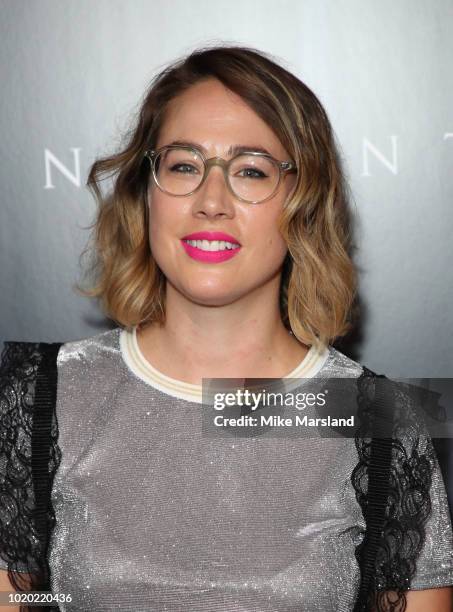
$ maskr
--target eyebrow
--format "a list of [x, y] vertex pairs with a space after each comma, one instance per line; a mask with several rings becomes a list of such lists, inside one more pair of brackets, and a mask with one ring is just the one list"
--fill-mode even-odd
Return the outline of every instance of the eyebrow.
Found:
[[[267, 149], [257, 145], [240, 145], [236, 144], [230, 146], [227, 152], [227, 156], [234, 156], [244, 152], [253, 151], [273, 156]], [[208, 154], [207, 149], [201, 145], [197, 143], [190, 141], [185, 141], [178, 140], [170, 142], [167, 146], [172, 145], [184, 146], [195, 148], [200, 150], [206, 155]]]

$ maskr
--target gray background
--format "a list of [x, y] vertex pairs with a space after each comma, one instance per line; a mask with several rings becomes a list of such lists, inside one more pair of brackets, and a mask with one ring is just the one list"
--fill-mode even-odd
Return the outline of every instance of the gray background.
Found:
[[85, 227], [94, 220], [95, 203], [84, 185], [90, 165], [97, 156], [114, 151], [138, 109], [145, 87], [159, 68], [199, 45], [219, 42], [242, 43], [271, 53], [311, 87], [325, 106], [341, 146], [352, 191], [361, 277], [360, 294], [364, 309], [363, 323], [349, 352], [373, 370], [397, 377], [453, 377], [452, 239], [453, 153], [453, 6], [450, 0], [347, 0], [343, 1], [195, 0], [76, 0], [1, 0], [0, 4], [1, 132], [1, 216], [0, 220], [1, 266], [0, 340], [63, 341], [90, 336], [108, 328], [95, 302], [78, 296], [71, 286], [81, 277], [78, 258], [89, 236]]

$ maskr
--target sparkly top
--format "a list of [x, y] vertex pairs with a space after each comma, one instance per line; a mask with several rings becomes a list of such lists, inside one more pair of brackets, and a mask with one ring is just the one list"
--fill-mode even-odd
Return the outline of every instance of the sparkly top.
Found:
[[[72, 602], [59, 605], [61, 611], [80, 612], [142, 611], [195, 612], [351, 612], [356, 601], [360, 572], [355, 553], [364, 536], [365, 521], [350, 477], [360, 459], [353, 438], [290, 437], [210, 438], [200, 433], [201, 387], [172, 379], [153, 368], [140, 351], [134, 330], [117, 328], [86, 339], [64, 343], [57, 354], [58, 386], [56, 410], [61, 458], [51, 492], [56, 521], [48, 550], [53, 593], [71, 593]], [[411, 588], [422, 589], [453, 585], [453, 541], [444, 482], [436, 461], [430, 489], [431, 512]], [[335, 377], [357, 378], [364, 368], [330, 346], [317, 350], [313, 347], [288, 378]], [[0, 568], [8, 567], [0, 552]], [[1, 478], [4, 461], [0, 461]]]

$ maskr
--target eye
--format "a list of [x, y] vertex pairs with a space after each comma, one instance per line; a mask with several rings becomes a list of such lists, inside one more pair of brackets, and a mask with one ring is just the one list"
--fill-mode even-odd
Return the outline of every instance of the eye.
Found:
[[249, 168], [244, 168], [237, 173], [237, 175], [242, 177], [245, 178], [258, 178], [256, 179], [266, 178], [267, 176], [264, 172], [256, 168], [252, 167], [247, 167]]
[[190, 164], [186, 163], [181, 163], [177, 164], [174, 164], [174, 165], [170, 167], [170, 171], [185, 174], [191, 174], [198, 173], [198, 169], [194, 166]]

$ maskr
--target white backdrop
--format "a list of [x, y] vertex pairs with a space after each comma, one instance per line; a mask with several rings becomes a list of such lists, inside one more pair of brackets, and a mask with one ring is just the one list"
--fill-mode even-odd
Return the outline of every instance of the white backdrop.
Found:
[[351, 348], [354, 357], [374, 370], [395, 377], [453, 377], [452, 239], [453, 221], [453, 40], [453, 5], [451, 0], [342, 0], [216, 0], [0, 0], [1, 113], [0, 117], [1, 261], [0, 340], [62, 341], [94, 335], [108, 326], [94, 302], [78, 296], [71, 287], [81, 276], [77, 261], [89, 235], [85, 227], [93, 220], [95, 204], [85, 185], [88, 169], [95, 157], [113, 151], [137, 109], [148, 82], [163, 65], [197, 46], [217, 42], [241, 43], [269, 52], [308, 84], [324, 104], [339, 140], [354, 197], [352, 204], [357, 222], [358, 264], [361, 270], [360, 294], [365, 313], [359, 337]]

